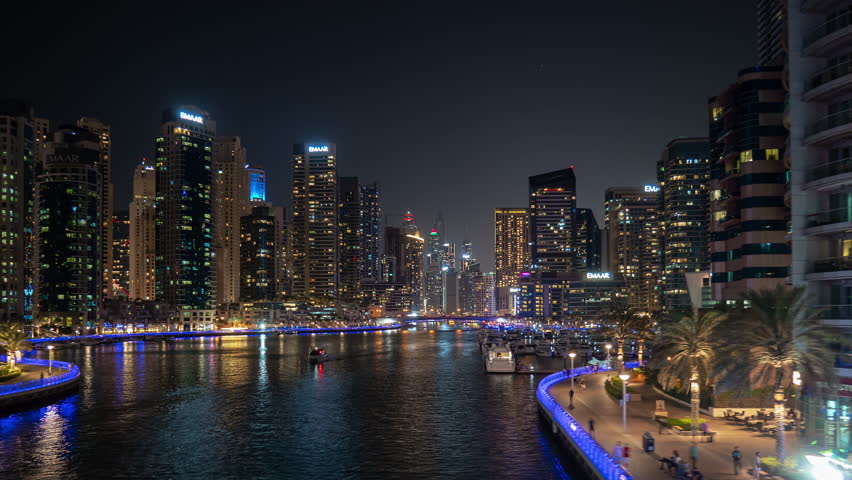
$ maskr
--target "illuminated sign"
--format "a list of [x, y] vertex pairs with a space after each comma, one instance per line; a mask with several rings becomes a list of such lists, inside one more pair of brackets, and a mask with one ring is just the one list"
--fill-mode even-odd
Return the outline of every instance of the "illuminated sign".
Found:
[[586, 277], [588, 279], [611, 279], [611, 273], [609, 272], [587, 272]]
[[644, 187], [644, 191], [647, 192], [651, 193], [654, 192], [658, 192], [660, 191], [660, 187], [656, 185], [645, 185]]
[[311, 153], [325, 152], [329, 152], [329, 147], [328, 145], [325, 145], [321, 146], [308, 146], [308, 152]]
[[179, 112], [179, 117], [184, 120], [188, 120], [196, 123], [203, 124], [203, 119], [201, 115], [198, 115], [189, 113], [182, 111]]

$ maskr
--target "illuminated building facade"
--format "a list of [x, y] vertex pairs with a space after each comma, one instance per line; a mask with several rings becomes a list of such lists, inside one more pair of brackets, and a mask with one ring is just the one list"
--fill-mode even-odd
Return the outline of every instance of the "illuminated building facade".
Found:
[[685, 273], [710, 271], [709, 240], [709, 198], [708, 194], [709, 174], [709, 144], [707, 138], [678, 138], [670, 142], [663, 151], [657, 166], [657, 177], [660, 190], [660, 219], [663, 241], [661, 276], [662, 295], [661, 308], [667, 311], [691, 310], [692, 306], [688, 292]]
[[662, 242], [659, 218], [659, 187], [655, 185], [647, 185], [641, 188], [623, 187], [608, 188], [605, 193], [605, 226], [607, 234], [607, 263], [606, 270], [611, 272], [627, 286], [627, 306], [642, 312], [656, 312], [659, 308]]
[[582, 273], [589, 272], [596, 272], [601, 270], [601, 232], [592, 210], [585, 208], [578, 208], [576, 213], [575, 222], [575, 230], [576, 262], [575, 271]]
[[252, 208], [250, 214], [240, 218], [240, 287], [241, 301], [273, 300], [276, 295], [276, 276], [280, 273], [276, 271], [277, 236], [275, 216], [271, 208], [265, 205], [257, 205]]
[[478, 263], [468, 264], [466, 269], [458, 272], [458, 312], [464, 314], [470, 314], [474, 312], [475, 308], [475, 289], [474, 285], [476, 277], [481, 275], [480, 264]]
[[576, 263], [576, 255], [574, 234], [576, 207], [576, 180], [573, 168], [565, 169], [529, 177], [530, 221], [530, 256], [532, 269], [544, 272], [569, 272], [574, 270]]
[[249, 184], [248, 189], [248, 197], [250, 202], [266, 202], [266, 175], [265, 170], [258, 166], [246, 166], [245, 170], [247, 175]]
[[360, 195], [362, 214], [362, 246], [361, 279], [365, 281], [377, 281], [381, 276], [381, 260], [383, 249], [383, 215], [379, 185], [374, 181], [373, 183], [362, 185]]
[[116, 212], [112, 222], [113, 240], [112, 247], [113, 255], [112, 278], [113, 284], [111, 297], [125, 299], [129, 298], [129, 279], [130, 273], [129, 269], [130, 253], [130, 223], [129, 214], [126, 210], [122, 212]]
[[713, 296], [716, 300], [734, 302], [749, 290], [770, 289], [786, 283], [791, 259], [791, 249], [786, 240], [790, 213], [785, 197], [788, 170], [782, 161], [788, 132], [782, 120], [786, 93], [782, 83], [782, 67], [751, 67], [740, 71], [736, 82], [719, 95], [709, 100], [710, 166], [711, 262]]
[[[789, 95], [783, 117], [789, 128], [788, 147], [783, 156], [783, 163], [790, 167], [790, 184], [792, 259], [790, 280], [794, 286], [807, 288], [808, 297], [825, 323], [842, 329], [847, 339], [852, 333], [852, 239], [849, 234], [852, 223], [852, 102], [849, 88], [852, 77], [850, 58], [852, 39], [852, 1], [809, 1], [787, 2], [788, 39], [782, 45], [786, 46]], [[820, 449], [832, 450], [836, 456], [845, 457], [852, 449], [852, 352], [839, 345], [835, 349], [835, 372], [838, 377], [837, 386], [822, 395], [806, 395], [803, 416], [806, 422], [806, 438]], [[809, 385], [810, 379], [804, 377], [805, 385]]]
[[146, 163], [143, 158], [143, 163], [136, 166], [133, 179], [133, 199], [130, 204], [129, 249], [129, 267], [128, 286], [130, 299], [154, 300], [156, 296], [156, 174], [154, 166]]
[[518, 299], [518, 316], [529, 319], [539, 319], [549, 321], [588, 324], [597, 324], [613, 303], [623, 303], [626, 299], [626, 285], [608, 272], [588, 272], [584, 274], [576, 273], [536, 273], [522, 279], [519, 286]]
[[473, 280], [473, 288], [474, 298], [472, 314], [482, 316], [491, 316], [496, 314], [495, 292], [496, 284], [496, 276], [494, 272], [489, 272], [476, 275]]
[[102, 249], [101, 233], [103, 229], [100, 167], [103, 153], [99, 135], [82, 128], [67, 126], [56, 131], [46, 146], [37, 169], [36, 202], [38, 213], [36, 227], [36, 256], [38, 263], [38, 276], [35, 286], [35, 320], [39, 325], [45, 323], [63, 327], [73, 327], [84, 333], [98, 325], [102, 303]]
[[[250, 211], [249, 200], [249, 183], [251, 174], [247, 167], [246, 150], [238, 136], [221, 136], [216, 138], [213, 148], [213, 194], [215, 247], [216, 295], [216, 304], [238, 302], [241, 297], [240, 291], [241, 281], [241, 268], [239, 260], [241, 256], [240, 244], [241, 228], [240, 219]], [[255, 184], [257, 189], [258, 177], [263, 178], [262, 170], [254, 168]], [[265, 196], [265, 187], [261, 191]]]
[[156, 300], [163, 301], [180, 311], [187, 327], [203, 327], [210, 324], [215, 307], [215, 277], [213, 223], [214, 208], [211, 196], [214, 180], [212, 169], [215, 123], [208, 113], [192, 106], [185, 106], [164, 111], [160, 135], [156, 141], [156, 281]]
[[442, 271], [445, 261], [443, 250], [443, 236], [441, 232], [443, 229], [443, 221], [439, 216], [436, 220], [433, 227], [425, 239], [426, 245], [426, 252], [424, 276], [424, 287], [425, 305], [426, 311], [437, 315], [443, 311], [443, 298], [442, 285], [443, 287]]
[[112, 297], [114, 292], [112, 276], [113, 264], [113, 231], [111, 223], [113, 218], [113, 187], [111, 181], [111, 127], [95, 118], [83, 117], [76, 122], [77, 126], [93, 133], [99, 137], [102, 153], [98, 168], [102, 179], [101, 194], [102, 243], [103, 261], [101, 268], [103, 278], [102, 285], [104, 298]]
[[291, 227], [293, 294], [298, 297], [311, 297], [332, 305], [337, 298], [338, 262], [338, 215], [336, 149], [334, 144], [311, 145], [298, 143], [294, 147], [292, 159], [292, 199], [293, 217]]
[[402, 283], [410, 289], [411, 293], [411, 312], [424, 312], [423, 277], [424, 239], [415, 233], [413, 234], [406, 234], [401, 238], [402, 250], [402, 255], [400, 264], [401, 268], [401, 275]]
[[458, 282], [458, 273], [453, 267], [444, 267], [442, 270], [442, 277], [443, 283], [442, 287], [443, 299], [443, 313], [449, 315], [455, 314], [459, 313]]
[[338, 181], [339, 221], [339, 265], [338, 292], [340, 305], [344, 308], [354, 308], [359, 304], [361, 275], [363, 267], [362, 247], [363, 243], [363, 223], [361, 189], [357, 177], [339, 177]]
[[0, 305], [0, 323], [31, 321], [33, 273], [32, 255], [33, 241], [33, 214], [35, 166], [37, 161], [35, 154], [34, 114], [32, 107], [24, 102], [7, 100], [0, 102], [0, 174], [0, 186], [3, 192], [0, 207], [0, 230], [2, 234], [0, 245], [0, 293], [4, 300]]

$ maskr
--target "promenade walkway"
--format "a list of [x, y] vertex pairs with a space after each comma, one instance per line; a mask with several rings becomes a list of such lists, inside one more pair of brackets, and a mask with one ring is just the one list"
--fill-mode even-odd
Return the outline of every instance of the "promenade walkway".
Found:
[[[664, 399], [648, 385], [631, 384], [630, 388], [642, 394], [642, 402], [628, 402], [627, 415], [627, 434], [622, 433], [622, 410], [620, 404], [606, 393], [603, 385], [607, 372], [583, 376], [587, 388], [583, 390], [575, 383], [574, 409], [569, 412], [583, 426], [588, 428], [589, 419], [595, 419], [595, 439], [611, 453], [618, 440], [630, 447], [629, 471], [634, 478], [644, 480], [673, 478], [665, 471], [660, 470], [659, 458], [672, 456], [673, 450], [678, 450], [682, 458], [688, 462], [692, 440], [690, 435], [658, 434], [658, 427], [651, 419], [655, 406], [655, 400]], [[752, 466], [752, 459], [756, 451], [760, 451], [762, 457], [774, 456], [775, 446], [774, 437], [730, 424], [722, 419], [711, 418], [701, 415], [710, 424], [710, 430], [718, 432], [713, 443], [698, 443], [699, 452], [697, 465], [706, 480], [742, 478], [748, 478], [747, 471]], [[569, 404], [570, 379], [551, 387], [550, 393], [567, 411]], [[731, 455], [734, 446], [739, 446], [743, 457], [743, 469], [738, 477], [733, 474]], [[665, 398], [669, 417], [689, 417], [689, 410]], [[642, 449], [641, 435], [649, 431], [655, 439], [655, 453], [645, 453]], [[786, 431], [788, 452], [794, 452], [797, 447], [797, 435]]]
[[[34, 380], [39, 380], [43, 377], [46, 378], [50, 376], [48, 373], [48, 367], [39, 365], [32, 365], [19, 363], [15, 366], [21, 368], [22, 372], [20, 376], [14, 378], [6, 381], [0, 382], [0, 385], [7, 385]], [[52, 375], [57, 375], [62, 373], [65, 371], [58, 368], [52, 368]]]

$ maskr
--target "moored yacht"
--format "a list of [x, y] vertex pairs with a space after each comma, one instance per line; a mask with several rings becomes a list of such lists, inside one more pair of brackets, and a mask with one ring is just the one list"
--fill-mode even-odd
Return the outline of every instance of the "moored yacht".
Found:
[[487, 373], [513, 373], [515, 370], [515, 359], [510, 349], [505, 346], [496, 346], [486, 350], [484, 357], [485, 368]]

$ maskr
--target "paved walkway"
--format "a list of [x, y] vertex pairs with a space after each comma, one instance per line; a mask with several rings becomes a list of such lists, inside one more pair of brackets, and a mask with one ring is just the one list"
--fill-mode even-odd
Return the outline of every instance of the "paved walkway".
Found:
[[[0, 382], [0, 385], [8, 385], [27, 381], [40, 379], [43, 372], [44, 378], [48, 378], [48, 368], [42, 366], [17, 363], [16, 366], [22, 369], [22, 374], [16, 378], [2, 382]], [[57, 375], [65, 372], [65, 370], [53, 367], [52, 375]]]
[[[628, 402], [627, 415], [627, 434], [622, 433], [622, 410], [618, 401], [612, 399], [604, 390], [605, 373], [584, 376], [586, 391], [575, 384], [574, 409], [569, 411], [586, 429], [590, 418], [595, 419], [595, 434], [597, 441], [611, 453], [618, 440], [630, 447], [629, 471], [635, 480], [666, 479], [672, 476], [660, 469], [659, 458], [672, 456], [673, 450], [677, 450], [687, 463], [692, 442], [690, 435], [658, 434], [658, 426], [650, 419], [655, 407], [655, 400], [663, 398], [647, 385], [632, 384], [629, 388], [642, 394], [642, 402]], [[775, 456], [775, 438], [767, 434], [760, 434], [732, 424], [722, 419], [711, 418], [701, 415], [709, 423], [711, 431], [718, 432], [713, 443], [698, 443], [699, 452], [697, 464], [706, 480], [748, 478], [747, 471], [752, 466], [752, 459], [756, 451], [760, 451], [762, 457]], [[551, 387], [550, 393], [567, 411], [569, 403], [570, 379]], [[690, 410], [666, 399], [666, 406], [670, 417], [690, 417]], [[743, 469], [738, 477], [733, 474], [731, 455], [734, 446], [740, 446]], [[649, 431], [655, 439], [655, 453], [645, 453], [642, 449], [641, 435]], [[795, 432], [786, 432], [787, 447], [788, 453], [796, 449], [797, 441]]]

